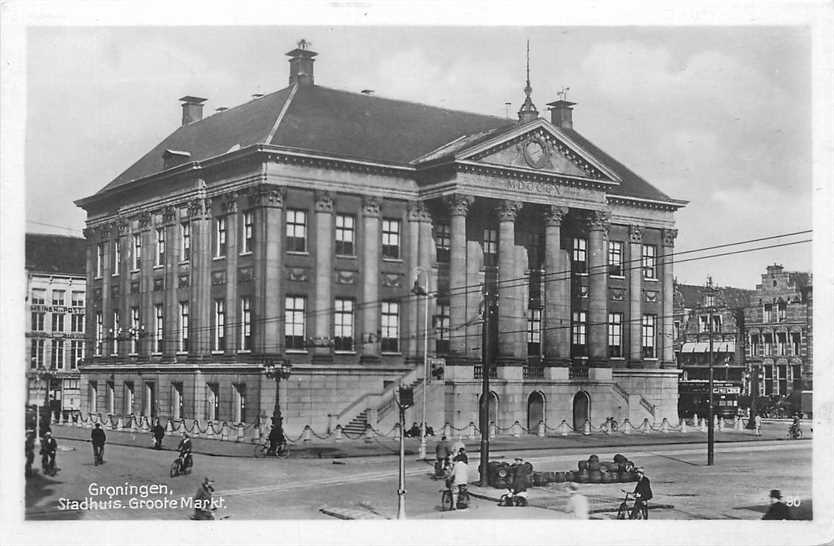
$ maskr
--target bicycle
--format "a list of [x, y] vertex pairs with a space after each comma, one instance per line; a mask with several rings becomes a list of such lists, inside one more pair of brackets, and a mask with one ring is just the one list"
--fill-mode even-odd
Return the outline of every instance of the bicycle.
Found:
[[44, 475], [53, 476], [57, 473], [55, 458], [55, 454], [50, 454], [44, 453], [42, 456], [42, 471]]
[[187, 464], [182, 455], [178, 455], [176, 459], [172, 463], [170, 469], [170, 475], [172, 478], [177, 476], [181, 474], [189, 474], [193, 466], [193, 461], [190, 454], [186, 455], [188, 462]]
[[[644, 510], [648, 508], [643, 503], [643, 510], [638, 502], [634, 494], [630, 492], [621, 489], [622, 492], [625, 493], [625, 497], [618, 509], [616, 519], [620, 520], [629, 519], [647, 519]], [[628, 503], [629, 500], [634, 501], [630, 507]]]
[[275, 453], [269, 453], [270, 444], [269, 440], [262, 444], [256, 444], [254, 452], [254, 458], [261, 458], [271, 456], [284, 459], [288, 458], [291, 450], [289, 441], [285, 441], [277, 447]]
[[[459, 492], [457, 505], [457, 509], [462, 509], [467, 508], [471, 500], [471, 498], [466, 485], [458, 485]], [[452, 510], [453, 500], [453, 496], [451, 487], [440, 490], [442, 494], [441, 499], [441, 506], [443, 511], [447, 511]]]
[[798, 427], [792, 426], [789, 427], [787, 434], [787, 439], [794, 440], [801, 439], [803, 435], [802, 430]]

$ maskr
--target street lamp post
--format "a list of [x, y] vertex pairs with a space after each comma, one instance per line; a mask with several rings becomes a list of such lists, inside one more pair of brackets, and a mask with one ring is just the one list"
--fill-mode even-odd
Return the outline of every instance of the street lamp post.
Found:
[[398, 502], [397, 519], [402, 520], [406, 519], [405, 504], [405, 497], [406, 493], [405, 484], [405, 461], [404, 438], [405, 412], [407, 408], [413, 405], [413, 389], [400, 386], [398, 390], [398, 395], [395, 399], [399, 409], [399, 421], [400, 425], [399, 436], [399, 465], [398, 496]]
[[420, 459], [426, 459], [426, 405], [427, 401], [428, 365], [428, 325], [429, 303], [429, 296], [426, 288], [421, 287], [416, 279], [411, 292], [418, 296], [424, 296], [425, 307], [424, 320], [424, 336], [423, 359], [424, 368], [422, 396], [422, 416], [420, 428], [421, 438], [418, 457]]
[[266, 377], [271, 379], [275, 379], [276, 385], [276, 389], [275, 400], [272, 418], [273, 425], [282, 427], [282, 418], [280, 406], [280, 380], [289, 378], [291, 374], [292, 366], [285, 361], [281, 360], [278, 364], [272, 361], [268, 361], [264, 363], [264, 369]]
[[[45, 382], [43, 390], [44, 392], [44, 396], [43, 405], [47, 405], [49, 388], [52, 377], [52, 374], [43, 368], [38, 367], [33, 375], [34, 379], [34, 384], [39, 397], [41, 389], [41, 384]], [[41, 408], [41, 404], [39, 398], [35, 397], [35, 430], [36, 438], [40, 438]], [[48, 414], [51, 414], [51, 407], [50, 409]]]
[[709, 372], [708, 395], [708, 436], [707, 465], [714, 465], [714, 396], [713, 392], [714, 366], [713, 339], [714, 329], [713, 325], [714, 299], [714, 291], [711, 277], [707, 289], [706, 301], [707, 305], [709, 328]]

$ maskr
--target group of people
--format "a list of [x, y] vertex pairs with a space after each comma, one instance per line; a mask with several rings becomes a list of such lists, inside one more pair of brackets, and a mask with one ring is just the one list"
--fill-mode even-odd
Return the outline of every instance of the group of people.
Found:
[[[411, 428], [405, 431], [405, 437], [414, 438], [421, 437], [421, 427], [418, 423], [414, 422]], [[433, 428], [429, 425], [425, 423], [425, 436], [427, 437], [434, 436]]]
[[[47, 430], [41, 439], [40, 444], [40, 454], [42, 458], [42, 468], [45, 473], [52, 473], [56, 470], [57, 442], [52, 436], [51, 431]], [[32, 465], [34, 461], [36, 436], [34, 431], [30, 429], [26, 431], [25, 442], [25, 475], [27, 478], [32, 476]]]
[[459, 440], [450, 445], [446, 436], [442, 436], [435, 448], [437, 463], [443, 470], [443, 475], [447, 488], [452, 492], [452, 510], [463, 509], [464, 505], [459, 507], [459, 499], [461, 491], [466, 488], [468, 481], [468, 456], [463, 442]]

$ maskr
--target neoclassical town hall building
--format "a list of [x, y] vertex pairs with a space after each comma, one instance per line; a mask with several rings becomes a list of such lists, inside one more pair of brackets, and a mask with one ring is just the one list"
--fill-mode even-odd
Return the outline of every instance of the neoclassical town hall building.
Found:
[[[88, 338], [94, 340], [82, 369], [82, 404], [85, 411], [252, 423], [271, 415], [277, 387], [263, 365], [286, 362], [293, 368], [278, 390], [287, 431], [298, 433], [306, 424], [320, 432], [351, 424], [391, 430], [393, 390], [400, 384], [414, 385], [417, 415], [425, 388], [429, 425], [477, 423], [484, 339], [493, 344], [492, 416], [497, 426], [581, 423], [588, 417], [595, 426], [607, 418], [677, 422], [678, 376], [673, 353], [673, 278], [674, 212], [686, 203], [667, 196], [581, 136], [573, 127], [571, 101], [550, 102], [551, 120], [539, 118], [528, 83], [517, 121], [316, 86], [312, 72], [316, 53], [302, 43], [290, 53], [289, 87], [204, 117], [202, 97], [182, 97], [183, 125], [96, 194], [76, 202], [87, 211]], [[482, 332], [484, 289], [498, 294], [497, 323], [487, 337]], [[431, 381], [423, 383], [424, 346], [431, 357]]]

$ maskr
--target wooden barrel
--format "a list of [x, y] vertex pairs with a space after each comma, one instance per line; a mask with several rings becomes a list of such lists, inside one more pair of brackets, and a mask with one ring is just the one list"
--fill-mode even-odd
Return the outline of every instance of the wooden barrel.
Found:
[[589, 480], [587, 480], [591, 483], [601, 483], [602, 481], [602, 473], [598, 470], [593, 470], [589, 472]]
[[618, 473], [618, 481], [622, 483], [625, 483], [629, 481], [629, 475], [626, 471], [622, 471]]
[[599, 461], [599, 457], [596, 455], [591, 455], [588, 460], [589, 462], [594, 463], [598, 463]]
[[599, 468], [600, 472], [604, 474], [608, 472], [609, 472], [609, 468], [611, 465], [611, 463], [600, 463]]
[[617, 480], [617, 474], [606, 471], [602, 473], [602, 483], [610, 483]]
[[589, 480], [589, 475], [588, 471], [581, 471], [583, 472], [576, 473], [574, 477], [575, 481], [581, 483], [587, 483]]
[[598, 472], [601, 470], [601, 466], [599, 462], [597, 461], [589, 461], [588, 464], [588, 470], [592, 472]]
[[564, 472], [553, 472], [554, 476], [553, 482], [558, 483], [562, 483], [566, 481], [566, 473]]
[[586, 460], [581, 460], [579, 461], [578, 462], [578, 469], [581, 473], [581, 471], [586, 471], [588, 468], [588, 461]]
[[568, 482], [572, 482], [576, 481], [575, 477], [575, 473], [572, 471], [568, 471], [564, 473], [565, 475], [565, 481]]

